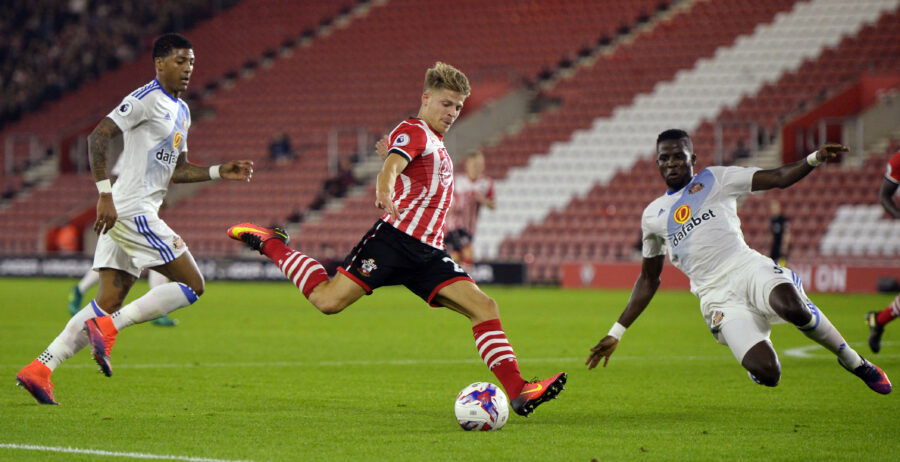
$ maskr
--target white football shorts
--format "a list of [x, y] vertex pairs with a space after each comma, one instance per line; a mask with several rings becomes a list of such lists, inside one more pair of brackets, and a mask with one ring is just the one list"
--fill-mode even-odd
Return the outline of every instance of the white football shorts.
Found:
[[99, 237], [94, 257], [93, 269], [110, 268], [121, 270], [140, 278], [142, 269], [155, 267], [171, 262], [183, 254], [188, 248], [182, 239], [157, 216], [147, 216], [143, 215], [119, 219], [109, 232]]
[[748, 350], [759, 342], [769, 340], [772, 324], [786, 323], [771, 307], [768, 297], [776, 285], [787, 283], [794, 285], [805, 304], [811, 304], [804, 291], [799, 276], [789, 269], [778, 265], [765, 256], [758, 255], [729, 274], [722, 277], [717, 284], [700, 297], [702, 314], [711, 332], [720, 344], [728, 346], [737, 360], [741, 361]]

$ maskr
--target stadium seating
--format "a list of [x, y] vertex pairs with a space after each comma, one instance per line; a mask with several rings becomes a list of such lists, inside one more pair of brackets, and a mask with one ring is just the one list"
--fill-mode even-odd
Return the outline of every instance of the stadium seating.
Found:
[[[737, 103], [736, 110], [721, 112], [723, 120], [738, 115], [745, 123], [755, 121], [773, 126], [777, 117], [786, 115], [812, 96], [857, 77], [874, 62], [881, 69], [896, 61], [897, 52], [860, 56], [856, 44], [882, 41], [896, 31], [896, 12], [886, 15], [875, 25], [864, 28], [858, 38], [849, 38], [843, 42], [835, 60], [833, 51], [823, 55], [822, 60], [809, 61], [786, 81], [808, 81], [809, 91], [792, 93], [772, 84], [764, 86], [760, 95], [779, 94], [787, 101], [775, 105], [755, 102], [753, 85], [741, 86], [741, 82], [754, 82], [757, 87], [789, 68], [799, 65], [799, 57], [815, 58], [814, 41], [807, 40], [793, 53], [780, 53], [767, 64], [768, 55], [750, 51], [759, 49], [755, 42], [765, 42], [779, 36], [796, 34], [791, 24], [821, 23], [831, 27], [847, 28], [846, 9], [833, 2], [813, 2], [796, 6], [807, 18], [802, 21], [791, 15], [780, 14], [772, 27], [760, 26], [754, 36], [740, 38], [733, 47], [719, 49], [713, 59], [701, 61], [694, 71], [680, 73], [673, 83], [660, 84], [652, 95], [638, 97], [633, 107], [616, 109], [611, 118], [595, 121], [592, 130], [576, 133], [568, 144], [553, 145], [550, 155], [532, 158], [530, 167], [513, 172], [520, 187], [505, 191], [508, 196], [525, 198], [504, 206], [502, 184], [498, 189], [505, 212], [485, 215], [477, 236], [482, 246], [486, 234], [498, 243], [497, 235], [515, 235], [493, 249], [485, 245], [478, 249], [488, 254], [495, 249], [499, 258], [535, 261], [531, 274], [539, 280], [551, 281], [559, 278], [556, 272], [561, 261], [632, 258], [638, 239], [640, 209], [660, 192], [654, 167], [650, 161], [639, 161], [632, 169], [626, 154], [633, 151], [637, 160], [647, 154], [646, 146], [652, 147], [655, 134], [677, 121], [677, 125], [695, 131], [695, 149], [699, 154], [712, 152], [712, 123], [699, 124], [701, 117], [714, 116], [719, 108]], [[817, 225], [823, 230], [824, 217], [816, 215], [815, 220], [794, 222], [796, 233], [804, 238], [795, 248], [796, 255], [807, 256], [815, 252], [816, 233], [804, 227]], [[747, 74], [743, 69], [734, 70], [734, 56], [756, 56], [750, 64], [758, 74], [724, 80], [731, 84], [716, 86], [728, 72]], [[870, 2], [871, 11], [864, 21], [872, 21], [885, 9], [896, 9], [896, 2]], [[598, 244], [591, 246], [565, 237], [567, 233], [582, 236], [597, 234], [603, 227]], [[574, 184], [594, 184], [593, 188], [569, 201]], [[834, 44], [843, 33], [833, 31], [828, 37], [821, 33], [822, 44]], [[763, 248], [762, 234], [748, 233], [748, 241], [758, 248]], [[767, 206], [761, 203], [759, 208], [749, 208], [762, 213], [764, 231], [768, 233]], [[747, 134], [737, 131], [725, 132], [727, 143]], [[615, 156], [589, 160], [585, 155], [605, 152]], [[807, 212], [788, 203], [786, 214]], [[838, 59], [841, 63], [842, 72], [827, 72]], [[683, 96], [700, 98], [702, 102], [691, 106]], [[707, 86], [695, 89], [681, 83], [694, 81]], [[595, 220], [580, 219], [586, 207], [594, 208], [594, 212], [585, 212]], [[522, 243], [541, 239], [546, 245], [529, 246]], [[564, 176], [567, 168], [579, 170], [580, 175]], [[536, 191], [534, 202], [526, 191]], [[863, 22], [846, 31], [852, 34]], [[570, 162], [579, 162], [579, 167], [569, 167]], [[644, 139], [638, 140], [643, 125]], [[853, 12], [861, 18], [863, 9]], [[520, 228], [527, 220], [534, 223]]]
[[[315, 197], [315, 190], [304, 185], [320, 185], [327, 174], [325, 155], [326, 138], [331, 127], [361, 127], [370, 134], [383, 134], [401, 119], [416, 113], [424, 70], [435, 62], [435, 50], [441, 50], [440, 59], [461, 68], [470, 77], [474, 90], [467, 107], [474, 106], [488, 98], [478, 93], [480, 88], [487, 88], [494, 97], [520, 84], [522, 79], [534, 79], [543, 68], [555, 66], [562, 57], [573, 55], [623, 24], [631, 24], [657, 7], [655, 1], [616, 1], [601, 9], [587, 0], [561, 7], [548, 3], [529, 4], [465, 1], [453, 5], [460, 14], [445, 16], [445, 28], [453, 33], [453, 41], [437, 34], [423, 34], [415, 19], [423, 15], [440, 15], [445, 6], [408, 0], [391, 2], [354, 21], [349, 27], [337, 30], [310, 47], [299, 47], [288, 59], [276, 61], [271, 68], [257, 74], [247, 85], [240, 84], [211, 103], [217, 108], [217, 124], [197, 127], [191, 136], [209, 141], [210, 151], [226, 152], [239, 142], [260, 154], [273, 130], [286, 130], [293, 139], [308, 146], [298, 162], [283, 169], [292, 172], [281, 179], [261, 170], [256, 178], [265, 183], [281, 181], [292, 202], [267, 204], [264, 219], [283, 219], [294, 209], [304, 210]], [[377, 215], [368, 196], [345, 201], [346, 215], [328, 211], [319, 223], [302, 225], [295, 241], [314, 256], [329, 247], [341, 253], [348, 251]], [[205, 207], [211, 199], [201, 195], [184, 203], [186, 217], [194, 207]], [[206, 245], [206, 239], [194, 234], [190, 241], [194, 247]], [[190, 226], [189, 219], [172, 218], [173, 227]], [[245, 193], [258, 196], [261, 203], [267, 197], [259, 187]]]
[[[234, 7], [185, 33], [193, 42], [197, 53], [197, 68], [191, 84], [193, 88], [201, 88], [226, 74], [239, 69], [249, 60], [259, 60], [267, 50], [277, 49], [285, 40], [297, 38], [304, 30], [318, 27], [322, 21], [328, 20], [352, 2], [321, 0], [299, 4], [287, 1], [245, 0]], [[149, 50], [137, 60], [84, 85], [78, 90], [6, 127], [0, 134], [0, 139], [19, 134], [32, 134], [48, 145], [59, 143], [60, 139], [92, 127], [124, 96], [153, 77]], [[17, 228], [19, 232], [4, 240], [4, 253], [29, 254], [38, 248], [43, 237], [39, 231], [49, 218], [61, 219], [72, 211], [75, 200], [63, 202], [54, 200], [52, 196], [64, 194], [69, 175], [64, 175], [54, 183], [43, 187], [44, 192], [16, 197], [7, 209], [0, 210], [0, 221], [9, 223], [7, 216], [17, 215], [19, 211], [40, 210], [41, 221], [27, 221], [27, 226]], [[214, 159], [221, 159], [216, 152], [210, 152], [191, 130], [192, 161], [212, 163]], [[79, 199], [93, 203], [90, 175], [80, 175], [80, 180], [86, 187]], [[28, 158], [27, 143], [17, 143], [22, 149], [17, 150], [17, 163]], [[204, 126], [202, 121], [194, 120], [194, 128]], [[234, 135], [240, 136], [240, 130], [233, 130]], [[238, 139], [234, 146], [243, 146]], [[10, 182], [21, 182], [20, 178]]]

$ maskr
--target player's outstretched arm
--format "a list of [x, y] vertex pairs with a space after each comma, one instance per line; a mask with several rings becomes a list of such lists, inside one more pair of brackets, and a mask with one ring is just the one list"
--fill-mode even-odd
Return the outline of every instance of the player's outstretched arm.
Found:
[[220, 178], [238, 181], [250, 181], [253, 173], [253, 162], [249, 160], [236, 160], [213, 166], [202, 166], [188, 162], [186, 152], [182, 152], [179, 156], [172, 177], [173, 183], [189, 183], [207, 181]]
[[898, 188], [898, 184], [892, 182], [886, 179], [883, 179], [880, 189], [879, 194], [880, 201], [885, 210], [895, 219], [900, 218], [900, 207], [894, 202], [893, 197]]
[[375, 147], [376, 152], [380, 159], [384, 161], [388, 155], [388, 142], [389, 140], [388, 135], [384, 135], [381, 139], [376, 142]]
[[591, 353], [585, 363], [589, 369], [594, 369], [602, 358], [604, 368], [607, 365], [609, 358], [615, 350], [625, 329], [631, 325], [644, 310], [653, 298], [660, 284], [660, 279], [665, 257], [662, 255], [643, 259], [641, 273], [635, 284], [625, 309], [609, 333], [599, 341], [597, 345], [591, 348]]
[[117, 212], [112, 198], [111, 185], [108, 170], [108, 149], [110, 140], [122, 134], [120, 128], [107, 116], [98, 124], [88, 137], [89, 147], [89, 161], [93, 177], [100, 193], [97, 204], [97, 217], [93, 229], [98, 234], [104, 234], [115, 225], [117, 218]]
[[393, 201], [394, 185], [398, 176], [405, 169], [409, 162], [405, 157], [395, 154], [396, 155], [388, 155], [377, 177], [375, 206], [390, 214], [392, 220], [399, 218], [399, 211], [397, 206]]
[[772, 169], [758, 171], [753, 174], [751, 191], [759, 191], [777, 188], [783, 189], [792, 185], [806, 176], [817, 166], [832, 159], [836, 159], [842, 154], [849, 152], [849, 148], [841, 144], [827, 143], [805, 158], [796, 162]]

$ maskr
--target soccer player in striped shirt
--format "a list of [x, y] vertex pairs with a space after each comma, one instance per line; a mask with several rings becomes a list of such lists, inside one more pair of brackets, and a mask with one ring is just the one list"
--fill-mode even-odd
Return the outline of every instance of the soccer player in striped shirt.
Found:
[[[119, 331], [131, 325], [152, 320], [195, 302], [204, 291], [204, 279], [184, 241], [158, 217], [158, 210], [164, 199], [169, 182], [182, 183], [206, 181], [220, 178], [248, 182], [252, 174], [252, 161], [238, 160], [211, 166], [200, 166], [187, 161], [187, 140], [190, 118], [188, 106], [179, 97], [186, 89], [193, 69], [194, 55], [191, 43], [180, 34], [164, 34], [154, 42], [152, 55], [157, 78], [130, 94], [99, 123], [89, 137], [90, 166], [99, 192], [94, 230], [99, 236], [92, 267], [101, 274], [97, 296], [71, 318], [63, 330], [39, 357], [18, 372], [16, 379], [40, 404], [56, 404], [50, 375], [59, 364], [89, 344], [94, 358], [104, 375], [112, 376], [110, 353]], [[173, 281], [153, 288], [124, 307], [122, 303], [142, 270], [149, 267]], [[122, 168], [114, 185], [110, 181], [107, 166], [109, 141], [119, 135], [124, 135]]]
[[527, 382], [521, 376], [516, 356], [500, 323], [497, 303], [481, 291], [468, 274], [444, 250], [444, 221], [453, 197], [453, 163], [443, 143], [444, 135], [457, 118], [470, 91], [468, 80], [463, 73], [449, 65], [439, 62], [427, 71], [418, 115], [400, 123], [388, 136], [388, 155], [377, 178], [375, 206], [386, 211], [349, 254], [333, 279], [329, 279], [322, 265], [310, 257], [286, 246], [287, 236], [282, 230], [265, 228], [249, 223], [241, 223], [230, 228], [227, 233], [230, 238], [241, 241], [271, 259], [314, 306], [325, 314], [336, 314], [378, 287], [402, 284], [434, 307], [446, 307], [467, 317], [471, 322], [477, 348], [484, 362], [499, 380], [510, 397], [515, 412], [526, 417], [540, 404], [557, 396], [565, 384], [566, 374], [561, 372], [541, 381]]
[[[894, 200], [894, 196], [900, 184], [900, 151], [896, 151], [889, 160], [886, 167], [886, 173], [879, 192], [880, 202], [888, 214], [894, 219], [900, 218], [900, 208]], [[881, 346], [881, 340], [885, 325], [900, 316], [900, 295], [898, 295], [889, 306], [878, 312], [873, 311], [866, 314], [866, 318], [870, 333], [868, 341], [870, 348], [875, 353], [879, 353]]]

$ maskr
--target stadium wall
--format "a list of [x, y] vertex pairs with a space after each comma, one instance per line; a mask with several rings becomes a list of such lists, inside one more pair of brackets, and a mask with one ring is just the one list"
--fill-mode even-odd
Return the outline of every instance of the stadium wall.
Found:
[[[830, 263], [796, 262], [788, 266], [800, 275], [805, 289], [810, 292], [857, 293], [875, 293], [881, 279], [900, 280], [900, 266], [870, 266]], [[584, 263], [571, 262], [562, 265], [562, 288], [588, 288], [631, 289], [641, 271], [641, 262], [617, 263]], [[667, 265], [663, 268], [661, 289], [680, 289], [687, 290], [691, 287], [688, 278], [672, 265]]]

